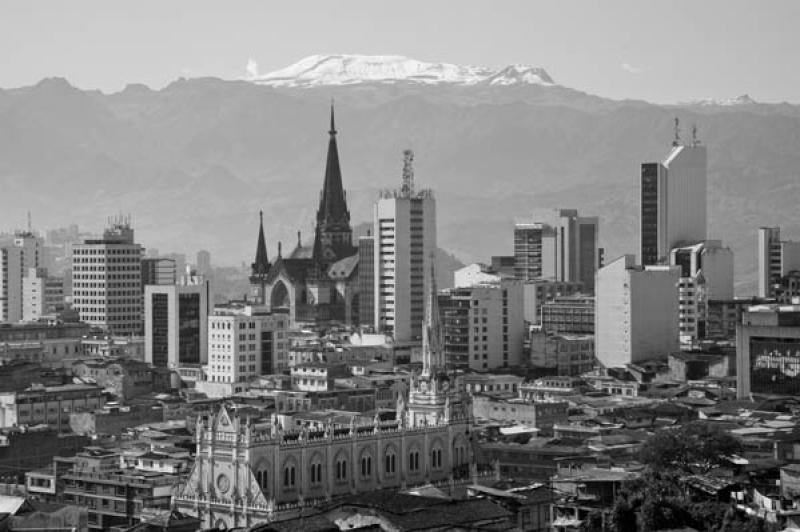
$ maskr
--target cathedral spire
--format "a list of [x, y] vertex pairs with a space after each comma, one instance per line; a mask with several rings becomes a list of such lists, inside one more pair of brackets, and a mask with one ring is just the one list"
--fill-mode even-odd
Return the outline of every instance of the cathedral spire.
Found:
[[313, 253], [315, 259], [327, 262], [340, 259], [352, 253], [352, 230], [350, 226], [350, 216], [347, 206], [345, 193], [342, 182], [337, 143], [334, 106], [332, 101], [331, 105], [329, 141], [324, 181], [317, 213], [317, 221]]
[[349, 225], [350, 216], [347, 208], [345, 194], [343, 187], [337, 146], [334, 110], [333, 102], [331, 104], [331, 113], [330, 120], [329, 141], [324, 182], [317, 217], [318, 224], [323, 223], [327, 224], [344, 222]]
[[431, 254], [430, 261], [430, 272], [428, 282], [428, 291], [422, 335], [422, 355], [423, 365], [422, 376], [427, 377], [434, 375], [444, 370], [443, 346], [434, 265], [434, 258]]
[[270, 270], [270, 264], [268, 259], [263, 224], [263, 211], [259, 211], [260, 222], [255, 261], [252, 265], [252, 272], [253, 276], [264, 275]]

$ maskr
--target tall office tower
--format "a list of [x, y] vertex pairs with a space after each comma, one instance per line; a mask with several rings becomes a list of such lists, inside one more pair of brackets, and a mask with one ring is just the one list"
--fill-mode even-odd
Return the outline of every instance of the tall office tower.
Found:
[[695, 128], [691, 144], [685, 146], [680, 140], [677, 118], [672, 150], [663, 162], [645, 163], [641, 165], [640, 188], [640, 245], [642, 265], [666, 264], [671, 249], [700, 242], [706, 240], [707, 224], [707, 151], [697, 138]]
[[561, 209], [554, 227], [555, 233], [555, 280], [562, 282], [577, 282], [582, 283], [584, 291], [590, 294], [594, 292], [595, 275], [600, 256], [599, 247], [599, 217], [580, 217], [576, 209]]
[[781, 240], [780, 227], [761, 227], [758, 231], [758, 297], [769, 298], [775, 297], [775, 287], [780, 284], [780, 279], [786, 276], [793, 270], [800, 270], [800, 242]]
[[17, 322], [23, 319], [23, 291], [22, 286], [24, 269], [23, 264], [22, 248], [14, 246], [0, 247], [0, 322]]
[[143, 251], [141, 245], [134, 243], [134, 231], [126, 218], [116, 218], [104, 232], [102, 239], [89, 239], [73, 247], [72, 272], [73, 307], [79, 314], [80, 320], [115, 335], [126, 335], [141, 334], [143, 326], [142, 316], [141, 261]]
[[720, 241], [710, 240], [693, 245], [671, 250], [669, 265], [680, 267], [679, 292], [679, 333], [681, 343], [691, 344], [706, 337], [707, 329], [709, 301], [719, 301], [732, 300], [734, 296], [733, 282], [734, 278], [734, 259], [732, 250], [723, 247]]
[[546, 260], [545, 257], [555, 257], [555, 233], [552, 227], [548, 224], [529, 221], [517, 221], [514, 228], [514, 253], [515, 261], [514, 272], [516, 278], [527, 281], [539, 279], [545, 279], [552, 280], [555, 276], [555, 265], [553, 261]]
[[30, 231], [16, 232], [14, 240], [14, 246], [22, 249], [23, 270], [26, 274], [31, 269], [36, 269], [43, 265], [42, 239]]
[[35, 321], [45, 316], [52, 316], [62, 311], [66, 308], [64, 288], [64, 279], [60, 277], [51, 277], [45, 268], [30, 268], [23, 279], [23, 321]]
[[185, 365], [205, 364], [208, 360], [208, 319], [211, 309], [210, 282], [200, 277], [187, 276], [182, 278], [180, 284], [164, 285], [151, 284], [145, 287], [144, 302], [145, 348], [145, 361], [155, 366], [174, 368]]
[[440, 293], [438, 300], [444, 334], [444, 350], [448, 367], [481, 371], [521, 365], [524, 337], [523, 294], [523, 282], [515, 279], [502, 279], [492, 283], [476, 284], [472, 286], [447, 289]]
[[142, 290], [149, 285], [173, 285], [177, 283], [178, 277], [178, 272], [175, 260], [168, 258], [145, 258], [141, 260], [141, 270]]
[[669, 353], [679, 351], [678, 312], [678, 285], [681, 268], [669, 266], [637, 266], [633, 255], [624, 255], [598, 271], [596, 289], [595, 333], [596, 357], [606, 368], [623, 367], [627, 364], [656, 359], [666, 361]]
[[271, 374], [288, 369], [288, 341], [285, 334], [289, 326], [289, 315], [285, 312], [270, 313], [264, 306], [247, 306], [240, 308], [226, 308], [216, 307], [208, 321], [208, 343], [209, 347], [208, 380], [209, 384], [220, 383], [227, 384], [228, 392], [235, 393], [246, 389], [245, 383], [260, 375]]
[[211, 272], [212, 267], [211, 262], [211, 255], [209, 251], [205, 250], [199, 250], [196, 255], [196, 269], [197, 273], [204, 276], [208, 276]]
[[359, 237], [358, 251], [359, 255], [358, 262], [358, 307], [359, 323], [365, 325], [374, 325], [375, 321], [375, 238], [371, 235]]
[[375, 266], [375, 328], [393, 335], [396, 341], [415, 341], [421, 338], [424, 315], [424, 300], [427, 287], [426, 271], [430, 268], [436, 248], [436, 225], [435, 200], [431, 190], [416, 191], [414, 187], [413, 153], [408, 149], [404, 153], [403, 182], [399, 190], [383, 192], [374, 206]]

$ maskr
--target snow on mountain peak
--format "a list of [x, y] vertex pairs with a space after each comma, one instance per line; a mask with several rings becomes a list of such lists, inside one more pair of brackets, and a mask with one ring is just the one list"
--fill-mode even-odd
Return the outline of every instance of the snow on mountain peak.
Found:
[[748, 94], [744, 94], [737, 97], [717, 100], [718, 99], [711, 99], [693, 100], [685, 103], [682, 105], [716, 106], [728, 106], [749, 105], [756, 104], [759, 103], [748, 95]]
[[462, 66], [446, 63], [428, 63], [397, 55], [368, 56], [364, 55], [314, 55], [305, 58], [285, 68], [265, 74], [259, 74], [252, 60], [247, 63], [248, 80], [262, 85], [294, 87], [308, 87], [330, 85], [347, 85], [370, 82], [387, 83], [403, 82], [434, 85], [439, 84], [470, 85], [486, 84], [493, 85], [533, 84], [542, 85], [555, 85], [553, 81], [544, 69], [521, 65], [511, 65], [499, 70], [482, 67]]

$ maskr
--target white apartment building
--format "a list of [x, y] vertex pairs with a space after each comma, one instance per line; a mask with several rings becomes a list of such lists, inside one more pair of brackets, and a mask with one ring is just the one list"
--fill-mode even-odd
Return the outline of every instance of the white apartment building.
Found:
[[721, 301], [732, 300], [734, 296], [734, 259], [732, 250], [723, 247], [720, 241], [710, 240], [690, 246], [672, 249], [670, 255], [670, 265], [680, 267], [680, 277], [678, 289], [679, 301], [679, 334], [681, 343], [692, 344], [705, 337], [708, 318], [708, 302], [714, 300]]
[[523, 281], [509, 279], [493, 284], [486, 284], [449, 289], [441, 292], [439, 296], [439, 305], [444, 334], [445, 355], [448, 367], [483, 371], [520, 365], [522, 361], [524, 338]]
[[217, 307], [208, 319], [208, 362], [206, 372], [209, 388], [214, 395], [223, 396], [241, 392], [246, 390], [250, 381], [261, 375], [268, 375], [288, 369], [288, 343], [287, 330], [289, 326], [289, 315], [283, 312], [272, 313], [262, 306], [246, 306], [244, 307]]
[[80, 320], [96, 327], [102, 328], [115, 335], [141, 334], [143, 326], [142, 314], [141, 263], [143, 248], [134, 242], [134, 231], [126, 220], [117, 220], [105, 231], [102, 239], [90, 239], [73, 247], [72, 273], [73, 307], [79, 312]]
[[29, 268], [23, 280], [23, 321], [35, 321], [45, 316], [51, 316], [65, 308], [64, 279], [59, 277], [49, 277], [46, 268]]
[[420, 339], [424, 312], [424, 295], [427, 289], [427, 276], [436, 248], [436, 223], [435, 200], [430, 190], [415, 191], [413, 185], [413, 172], [407, 151], [403, 186], [398, 190], [382, 193], [374, 207], [374, 218], [375, 254], [374, 269], [375, 328], [392, 335], [397, 342], [415, 341]]
[[633, 255], [624, 255], [599, 270], [597, 275], [596, 290], [595, 333], [596, 357], [604, 367], [623, 367], [627, 364], [657, 359], [667, 360], [668, 354], [679, 350], [678, 318], [679, 314], [678, 291], [680, 268], [675, 266], [637, 266]]

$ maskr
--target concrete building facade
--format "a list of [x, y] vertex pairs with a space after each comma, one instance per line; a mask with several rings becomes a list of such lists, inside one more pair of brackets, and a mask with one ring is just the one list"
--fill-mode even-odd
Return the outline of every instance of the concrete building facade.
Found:
[[208, 318], [212, 308], [210, 282], [200, 277], [193, 277], [183, 280], [182, 284], [160, 285], [145, 285], [144, 305], [145, 361], [156, 366], [173, 368], [188, 364], [206, 364], [208, 360]]
[[79, 312], [80, 320], [116, 335], [128, 335], [141, 334], [143, 326], [142, 314], [141, 261], [143, 251], [142, 247], [134, 242], [134, 231], [126, 220], [117, 220], [105, 231], [102, 239], [87, 240], [73, 247], [72, 272], [73, 307]]
[[671, 250], [669, 265], [680, 267], [680, 278], [678, 287], [679, 297], [679, 334], [681, 343], [692, 344], [707, 336], [708, 306], [709, 301], [716, 300], [721, 301], [734, 299], [734, 267], [733, 252], [728, 248], [722, 247], [721, 241], [709, 240], [692, 245]]
[[398, 342], [417, 341], [421, 338], [421, 328], [423, 320], [425, 292], [427, 288], [425, 272], [429, 269], [436, 250], [436, 203], [431, 189], [416, 191], [414, 187], [412, 162], [413, 156], [406, 152], [403, 176], [403, 184], [400, 189], [381, 193], [374, 207], [374, 267], [375, 329], [392, 335]]
[[758, 231], [757, 255], [758, 263], [758, 297], [765, 298], [775, 297], [776, 285], [780, 285], [780, 279], [789, 275], [790, 272], [800, 270], [800, 242], [781, 240], [780, 227], [761, 227]]
[[442, 314], [444, 334], [444, 346], [448, 367], [481, 371], [520, 365], [523, 360], [524, 326], [523, 305], [523, 282], [512, 279], [505, 279], [496, 284], [487, 284], [444, 290], [439, 297], [439, 304]]
[[597, 307], [595, 317], [595, 339], [597, 360], [605, 367], [621, 367], [627, 364], [656, 359], [666, 361], [668, 354], [679, 349], [678, 309], [678, 286], [681, 268], [668, 266], [636, 266], [633, 255], [624, 255], [599, 270], [597, 276]]
[[703, 241], [707, 239], [707, 152], [694, 133], [692, 143], [686, 146], [680, 140], [676, 123], [676, 136], [672, 149], [663, 162], [642, 163], [640, 179], [640, 260], [644, 266], [667, 263], [670, 249]]

